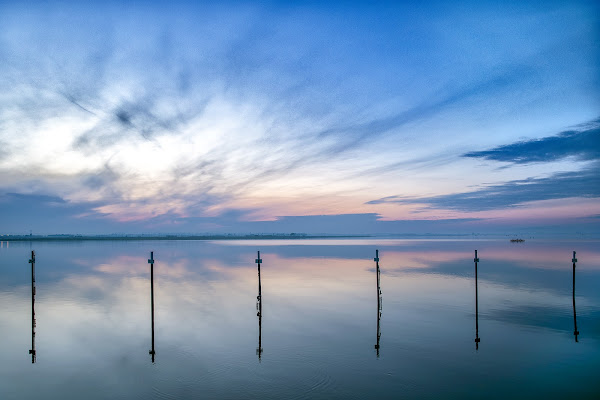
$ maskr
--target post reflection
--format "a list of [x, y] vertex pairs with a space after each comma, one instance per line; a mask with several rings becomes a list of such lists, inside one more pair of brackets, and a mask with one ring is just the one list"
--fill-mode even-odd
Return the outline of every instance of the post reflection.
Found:
[[374, 346], [376, 350], [376, 354], [378, 358], [380, 355], [380, 342], [381, 334], [380, 325], [381, 313], [378, 309], [377, 322], [377, 338], [376, 345]]
[[29, 351], [29, 355], [30, 353], [32, 358], [32, 363], [36, 362], [35, 336], [36, 321], [35, 314], [35, 296], [36, 292], [35, 279], [35, 252], [31, 250], [31, 259], [28, 261], [31, 265], [31, 281], [32, 299], [31, 303], [32, 309], [31, 317], [32, 315], [31, 324], [31, 333], [32, 345]]
[[151, 356], [151, 360], [153, 364], [155, 361], [155, 345], [154, 322], [154, 284], [153, 273], [154, 265], [153, 250], [150, 255], [150, 259], [148, 259], [148, 263], [149, 263], [151, 267], [150, 271], [151, 279], [151, 337], [151, 350], [148, 352]]
[[476, 350], [478, 350], [478, 347], [480, 340], [478, 333], [478, 265], [479, 259], [477, 254], [477, 250], [475, 250], [475, 255], [474, 259], [475, 267], [475, 303], [476, 327], [476, 339], [475, 337]]
[[576, 264], [577, 260], [576, 257], [576, 253], [577, 252], [573, 251], [573, 255], [572, 264], [573, 262], [572, 271], [572, 277], [573, 275], [572, 282], [573, 285], [572, 290], [572, 302], [573, 306], [574, 328], [574, 332], [575, 342], [578, 342], [578, 338], [579, 332], [577, 328], [576, 310], [575, 291], [575, 282]]
[[260, 363], [263, 350], [262, 347], [262, 328], [261, 324], [262, 320], [262, 317], [259, 312], [258, 317], [258, 325], [259, 329], [258, 338], [258, 346], [256, 350], [256, 353]]
[[382, 294], [380, 284], [380, 276], [379, 257], [378, 250], [376, 250], [376, 257], [373, 259], [376, 263], [376, 268], [377, 290], [377, 334], [376, 343], [374, 347], [376, 350], [376, 354], [378, 358], [380, 354], [380, 340], [381, 334], [380, 325], [382, 306]]
[[256, 306], [259, 326], [258, 347], [256, 350], [256, 353], [260, 363], [261, 357], [263, 351], [262, 346], [262, 305], [261, 282], [261, 272], [260, 268], [262, 261], [260, 257], [260, 251], [257, 251], [257, 258], [254, 262], [257, 264], [258, 276], [258, 290], [257, 301]]

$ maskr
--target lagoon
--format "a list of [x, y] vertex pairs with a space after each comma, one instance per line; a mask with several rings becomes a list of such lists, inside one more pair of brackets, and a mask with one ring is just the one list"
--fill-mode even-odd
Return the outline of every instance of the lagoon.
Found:
[[[185, 240], [25, 242], [2, 242], [0, 249], [0, 357], [0, 399], [210, 398], [248, 399], [479, 398], [597, 398], [600, 388], [597, 377], [600, 366], [600, 241], [590, 240], [529, 239], [523, 243], [511, 243], [506, 239], [359, 239], [245, 240], [211, 241]], [[35, 336], [36, 360], [31, 359], [31, 250], [36, 253]], [[155, 361], [151, 359], [150, 251], [154, 251]], [[262, 316], [257, 318], [257, 251], [261, 252]], [[382, 308], [378, 322], [375, 250], [380, 256]], [[576, 284], [573, 296], [572, 251], [577, 251]], [[476, 310], [474, 250], [478, 250], [477, 315]]]

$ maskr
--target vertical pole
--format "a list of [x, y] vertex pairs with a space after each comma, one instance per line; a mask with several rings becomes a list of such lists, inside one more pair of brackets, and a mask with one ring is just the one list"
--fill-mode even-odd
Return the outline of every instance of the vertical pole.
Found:
[[35, 253], [32, 249], [31, 254], [31, 259], [28, 261], [31, 265], [31, 279], [32, 301], [32, 318], [31, 322], [32, 326], [32, 330], [31, 334], [32, 340], [32, 348], [28, 351], [32, 356], [32, 363], [35, 363], [36, 359], [35, 340], [35, 329], [36, 325], [35, 312], [35, 296], [36, 292], [35, 281]]
[[262, 304], [261, 281], [260, 267], [263, 260], [260, 257], [260, 251], [257, 251], [257, 258], [254, 260], [257, 265], [258, 277], [258, 285], [257, 308], [257, 315], [259, 319], [259, 336], [258, 347], [256, 351], [260, 362], [262, 352], [263, 352], [261, 340], [262, 338]]
[[478, 256], [478, 252], [479, 251], [475, 250], [475, 255], [474, 259], [475, 267], [475, 293], [476, 297], [475, 301], [476, 311], [476, 336], [475, 340], [476, 346], [476, 350], [478, 350], [478, 345], [480, 341], [480, 339], [478, 335], [478, 264], [479, 260]]
[[260, 257], [260, 251], [258, 251], [257, 254], [257, 259], [255, 260], [255, 264], [256, 262], [258, 266], [258, 294], [257, 299], [258, 311], [257, 315], [260, 316], [262, 315], [262, 304], [261, 283], [261, 273], [260, 268], [262, 261]]
[[380, 322], [382, 306], [382, 300], [381, 296], [382, 294], [380, 286], [380, 279], [379, 254], [377, 249], [376, 252], [376, 257], [373, 259], [376, 263], [376, 269], [377, 291], [377, 341], [375, 347], [377, 353], [377, 357], [379, 357], [380, 341], [381, 332], [380, 331]]
[[152, 332], [151, 341], [151, 345], [152, 347], [149, 353], [152, 357], [153, 364], [155, 360], [155, 344], [154, 321], [154, 293], [153, 274], [154, 264], [153, 251], [151, 251], [150, 258], [148, 262], [151, 266], [150, 272], [151, 278], [151, 334]]
[[375, 256], [374, 260], [376, 263], [376, 268], [377, 288], [377, 295], [378, 313], [380, 312], [382, 308], [381, 299], [380, 276], [379, 257], [378, 250], [376, 250], [376, 258]]
[[572, 293], [573, 313], [574, 319], [574, 331], [575, 341], [578, 342], [578, 338], [579, 332], [577, 328], [576, 315], [575, 294], [575, 284], [576, 266], [577, 260], [575, 251], [573, 251], [573, 255], [572, 262], [573, 263], [572, 270], [572, 276], [573, 276], [572, 280], [573, 284]]

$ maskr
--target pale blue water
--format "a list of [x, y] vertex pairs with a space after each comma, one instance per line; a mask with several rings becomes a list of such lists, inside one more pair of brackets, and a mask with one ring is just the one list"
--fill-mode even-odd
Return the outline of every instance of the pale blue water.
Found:
[[[353, 240], [238, 241], [40, 242], [0, 243], [0, 399], [208, 398], [247, 399], [480, 398], [600, 398], [600, 241], [535, 241], [512, 245], [506, 240]], [[29, 260], [32, 248], [36, 253], [36, 363], [31, 363], [31, 281]], [[155, 260], [155, 363], [151, 362], [150, 269], [147, 260], [152, 249]], [[256, 306], [257, 286], [256, 251], [261, 250], [263, 313], [261, 324], [261, 358], [257, 354], [259, 330]], [[380, 249], [382, 304], [380, 348], [377, 356], [377, 305], [375, 263], [375, 249]], [[475, 291], [473, 251], [478, 249], [479, 350], [475, 348]], [[577, 340], [574, 334], [571, 251], [577, 250], [576, 289]]]

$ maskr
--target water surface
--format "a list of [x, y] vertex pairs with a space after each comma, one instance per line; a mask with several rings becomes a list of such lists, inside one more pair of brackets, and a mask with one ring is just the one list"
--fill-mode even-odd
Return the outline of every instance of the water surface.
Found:
[[[0, 399], [57, 398], [265, 398], [446, 398], [595, 398], [600, 392], [597, 376], [600, 369], [600, 251], [599, 241], [530, 240], [516, 245], [504, 240], [400, 240], [380, 239], [309, 240], [82, 242], [2, 242], [0, 248], [0, 350]], [[31, 249], [36, 253], [35, 339], [36, 359], [31, 358]], [[154, 251], [155, 361], [151, 360], [150, 251]], [[379, 344], [375, 261], [375, 249], [380, 253], [382, 304]], [[259, 323], [256, 306], [258, 287], [256, 251], [261, 250], [262, 315]], [[572, 250], [577, 250], [575, 304], [573, 298]], [[477, 310], [476, 316], [474, 249], [478, 250]]]

